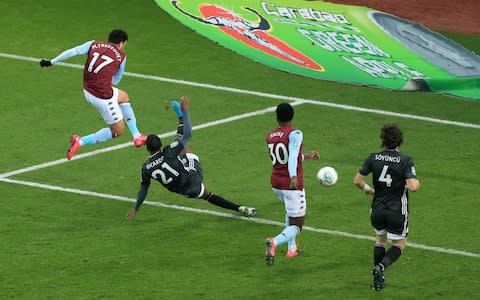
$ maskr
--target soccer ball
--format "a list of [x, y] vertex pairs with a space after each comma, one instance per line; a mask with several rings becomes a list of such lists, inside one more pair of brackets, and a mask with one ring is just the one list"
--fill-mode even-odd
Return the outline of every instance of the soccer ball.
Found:
[[322, 185], [326, 186], [330, 186], [334, 185], [337, 181], [338, 179], [338, 175], [335, 169], [331, 167], [327, 166], [322, 168], [318, 171], [317, 175], [317, 179]]

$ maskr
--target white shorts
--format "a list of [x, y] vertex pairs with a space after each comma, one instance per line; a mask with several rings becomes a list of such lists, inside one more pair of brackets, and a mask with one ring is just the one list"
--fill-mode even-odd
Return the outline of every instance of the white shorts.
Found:
[[95, 96], [90, 93], [84, 89], [84, 93], [86, 100], [98, 110], [102, 116], [104, 120], [108, 125], [112, 125], [122, 120], [123, 119], [123, 115], [118, 102], [118, 89], [112, 86], [113, 92], [113, 96], [109, 99], [102, 99]]
[[289, 217], [301, 217], [305, 216], [306, 212], [307, 202], [305, 194], [305, 190], [284, 190], [272, 188], [273, 192], [276, 194], [279, 199], [283, 201], [285, 206], [286, 212]]

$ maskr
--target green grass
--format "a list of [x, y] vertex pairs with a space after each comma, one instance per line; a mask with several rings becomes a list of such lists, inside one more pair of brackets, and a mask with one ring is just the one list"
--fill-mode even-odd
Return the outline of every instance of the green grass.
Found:
[[[408, 247], [400, 259], [386, 274], [389, 285], [380, 295], [369, 288], [372, 242], [310, 231], [303, 232], [300, 239], [306, 254], [290, 261], [280, 255], [271, 269], [264, 266], [263, 239], [279, 232], [282, 227], [168, 208], [144, 205], [134, 221], [126, 221], [123, 216], [133, 204], [93, 196], [26, 186], [0, 181], [3, 216], [0, 222], [1, 245], [0, 298], [41, 299], [352, 299], [478, 299], [480, 259]], [[166, 15], [151, 1], [69, 1], [65, 8], [60, 8], [60, 1], [0, 1], [2, 41], [0, 52], [47, 59], [72, 46], [93, 38], [103, 39], [112, 27], [124, 27], [129, 33], [127, 71], [379, 109], [479, 124], [480, 107], [478, 102], [424, 93], [406, 93], [314, 80], [272, 70], [236, 55], [195, 34]], [[325, 107], [311, 104], [296, 106], [295, 126], [304, 132], [305, 150], [318, 149], [322, 160], [305, 163], [306, 190], [309, 204], [306, 226], [374, 237], [368, 220], [369, 200], [351, 182], [365, 156], [379, 148], [379, 128], [386, 122], [397, 122], [406, 134], [403, 151], [414, 157], [422, 188], [411, 196], [410, 241], [425, 245], [480, 253], [480, 235], [477, 224], [479, 211], [480, 130]], [[89, 134], [104, 125], [98, 113], [83, 100], [80, 70], [56, 66], [50, 69], [40, 69], [36, 63], [0, 58], [2, 101], [0, 140], [0, 173], [64, 158], [70, 133]], [[236, 202], [259, 207], [260, 218], [282, 222], [284, 216], [283, 205], [274, 198], [269, 185], [270, 163], [264, 137], [275, 125], [273, 113], [268, 113], [194, 131], [191, 146], [200, 157], [206, 173], [205, 184], [210, 190]], [[186, 95], [190, 96], [193, 125], [197, 125], [277, 105], [279, 100], [128, 77], [124, 77], [119, 87], [129, 92], [142, 132], [159, 134], [173, 131], [177, 125], [174, 113], [164, 110], [164, 101]], [[14, 176], [11, 179], [134, 198], [137, 190], [141, 166], [147, 155], [146, 150], [130, 147]], [[147, 200], [196, 208], [225, 212], [203, 201], [187, 199], [170, 193], [154, 183]], [[315, 172], [323, 165], [333, 165], [339, 173], [339, 181], [333, 188], [324, 188], [315, 181]], [[480, 53], [480, 38], [448, 33], [449, 37]], [[84, 153], [130, 141], [128, 133], [114, 141], [80, 149]], [[82, 64], [84, 59], [71, 59], [72, 63]]]

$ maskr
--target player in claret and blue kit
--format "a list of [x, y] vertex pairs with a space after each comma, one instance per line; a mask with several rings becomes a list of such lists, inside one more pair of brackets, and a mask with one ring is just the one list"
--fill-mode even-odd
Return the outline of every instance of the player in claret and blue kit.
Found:
[[83, 55], [87, 55], [84, 70], [83, 90], [86, 100], [98, 110], [109, 127], [103, 128], [94, 133], [85, 136], [71, 135], [71, 144], [67, 154], [67, 159], [71, 160], [80, 147], [86, 145], [104, 142], [121, 135], [124, 131], [124, 119], [133, 137], [133, 142], [136, 147], [140, 147], [146, 143], [146, 136], [140, 133], [136, 124], [136, 118], [130, 103], [128, 94], [124, 91], [112, 86], [112, 84], [117, 85], [120, 81], [124, 73], [126, 61], [125, 48], [128, 40], [128, 36], [126, 32], [120, 29], [113, 29], [109, 35], [108, 42], [93, 40], [67, 50], [51, 60], [40, 60], [40, 67], [49, 67], [74, 56]]
[[286, 212], [285, 219], [285, 229], [274, 237], [266, 238], [265, 260], [268, 267], [274, 265], [276, 247], [284, 243], [288, 243], [288, 249], [285, 255], [289, 258], [297, 257], [300, 252], [297, 247], [296, 238], [303, 228], [307, 207], [307, 201], [304, 188], [303, 165], [303, 160], [316, 160], [320, 158], [319, 152], [314, 150], [303, 155], [303, 134], [301, 130], [292, 127], [292, 120], [294, 116], [294, 109], [289, 103], [282, 103], [277, 106], [276, 111], [276, 116], [278, 127], [274, 129], [267, 135], [266, 140], [269, 151], [272, 164], [271, 183], [272, 189], [275, 194], [284, 204]]

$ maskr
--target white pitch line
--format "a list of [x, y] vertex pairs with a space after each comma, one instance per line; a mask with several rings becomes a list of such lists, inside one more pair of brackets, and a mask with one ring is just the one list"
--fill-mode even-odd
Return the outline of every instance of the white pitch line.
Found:
[[[0, 181], [8, 183], [23, 185], [31, 187], [40, 188], [54, 191], [58, 191], [102, 198], [112, 200], [135, 203], [136, 199], [110, 194], [100, 193], [92, 191], [83, 190], [33, 182], [21, 180], [17, 180], [4, 178], [0, 178]], [[272, 225], [283, 227], [284, 223], [267, 219], [259, 218], [249, 218], [241, 216], [204, 209], [193, 208], [184, 206], [167, 204], [160, 202], [145, 201], [144, 204], [157, 207], [161, 207], [197, 213], [217, 216], [227, 218], [239, 219], [241, 220], [263, 224]], [[408, 242], [408, 247], [435, 252], [451, 254], [463, 256], [480, 258], [480, 254], [460, 250], [437, 247]], [[374, 241], [375, 238], [358, 234], [354, 234], [346, 232], [305, 226], [302, 230], [355, 239]]]
[[377, 114], [382, 115], [397, 117], [407, 119], [411, 119], [423, 121], [440, 124], [456, 126], [460, 127], [480, 129], [480, 124], [467, 123], [463, 122], [441, 119], [429, 117], [410, 114], [393, 112], [376, 109], [372, 109], [368, 108], [358, 107], [347, 105], [334, 104], [326, 102], [320, 102], [316, 100], [312, 100], [304, 99], [304, 103], [307, 103], [316, 105], [327, 106], [337, 108], [341, 108], [341, 106], [346, 110]]
[[[275, 111], [276, 106], [272, 106], [267, 108], [251, 112], [244, 113], [239, 115], [229, 117], [222, 119], [217, 120], [194, 126], [191, 128], [194, 130], [202, 129], [227, 123], [247, 118]], [[56, 160], [39, 164], [24, 168], [0, 174], [0, 179], [9, 177], [49, 167], [54, 166], [68, 162], [66, 158]], [[132, 146], [132, 142], [128, 142], [126, 143], [120, 144], [96, 150], [76, 155], [72, 160], [76, 160], [85, 158], [112, 151], [121, 149]], [[175, 135], [175, 131], [159, 135], [160, 138], [163, 138]], [[296, 101], [291, 105], [299, 105], [305, 102], [302, 101]]]
[[[174, 79], [156, 76], [125, 72], [125, 76], [166, 82], [198, 87], [223, 91], [235, 93], [246, 94], [262, 97], [291, 101], [296, 101], [295, 105], [307, 103], [335, 108], [345, 110], [357, 111], [424, 121], [448, 125], [463, 127], [480, 129], [480, 124], [475, 124], [434, 118], [416, 115], [366, 108], [355, 106], [339, 104], [311, 99], [300, 98], [241, 89], [188, 81]], [[5, 178], [12, 176], [67, 162], [66, 158], [49, 162], [5, 173], [0, 174], [0, 181], [13, 182], [13, 180]], [[423, 245], [419, 244], [409, 243], [411, 247], [423, 249], [438, 252], [442, 252], [468, 256], [480, 257], [480, 255], [463, 251]], [[78, 155], [73, 159], [80, 159], [98, 154], [128, 147], [131, 143], [126, 143], [109, 147]], [[372, 240], [371, 237], [355, 235], [348, 233], [319, 229], [308, 227], [303, 227], [307, 230], [346, 236], [354, 238]], [[4, 53], [0, 53], [0, 57], [33, 62], [39, 62], [40, 58], [22, 56]], [[231, 119], [237, 117], [232, 117], [221, 120], [203, 124], [194, 127], [195, 130], [229, 122], [224, 120]], [[82, 65], [66, 63], [61, 63], [57, 65], [78, 69], [83, 69]], [[282, 223], [268, 220], [263, 220], [266, 224], [283, 225]], [[161, 205], [156, 205], [157, 202], [147, 203], [147, 204], [181, 209], [175, 206]], [[174, 135], [174, 132], [161, 135], [160, 137], [166, 137]], [[275, 111], [273, 107], [266, 109], [265, 113], [271, 111]], [[254, 113], [247, 113], [245, 117], [258, 115]], [[219, 213], [209, 211], [210, 214], [219, 215], [224, 215]], [[185, 210], [194, 210], [194, 209], [182, 207]], [[248, 219], [254, 221], [263, 219]], [[130, 201], [133, 199], [125, 198], [130, 200], [121, 200], [124, 201]], [[242, 218], [236, 216], [230, 215], [231, 217]]]
[[[338, 104], [330, 102], [313, 99], [308, 99], [281, 95], [248, 90], [209, 84], [180, 80], [157, 76], [141, 74], [137, 73], [125, 72], [124, 76], [137, 78], [171, 83], [197, 87], [223, 91], [227, 92], [251, 95], [260, 97], [290, 101], [304, 101], [312, 104], [334, 108], [344, 110], [364, 112], [401, 118], [418, 120], [440, 124], [447, 125], [470, 128], [480, 129], [480, 124], [469, 123], [435, 118], [417, 115], [374, 109], [366, 108], [357, 106]], [[0, 57], [13, 59], [32, 62], [39, 62], [40, 58], [22, 56], [4, 53], [0, 53]], [[79, 69], [83, 69], [83, 65], [64, 63], [60, 63], [56, 65]]]

